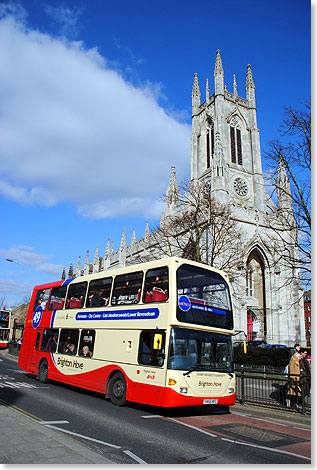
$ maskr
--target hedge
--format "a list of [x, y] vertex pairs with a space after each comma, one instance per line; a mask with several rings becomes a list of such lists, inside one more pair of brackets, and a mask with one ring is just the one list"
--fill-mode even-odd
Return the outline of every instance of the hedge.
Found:
[[290, 358], [290, 349], [282, 347], [280, 348], [267, 348], [247, 346], [247, 352], [245, 355], [244, 352], [243, 347], [237, 347], [233, 348], [233, 355], [234, 363], [240, 365], [255, 365], [264, 366], [264, 365], [273, 367], [282, 368], [284, 369], [289, 362]]

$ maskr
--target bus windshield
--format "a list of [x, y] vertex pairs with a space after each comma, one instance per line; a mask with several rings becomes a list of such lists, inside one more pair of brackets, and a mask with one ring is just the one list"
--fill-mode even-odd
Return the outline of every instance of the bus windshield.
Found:
[[183, 328], [173, 328], [171, 332], [170, 347], [169, 351], [168, 368], [189, 371], [193, 370], [216, 371], [229, 373], [233, 371], [232, 345], [231, 336], [215, 333], [201, 331], [197, 331]]
[[195, 266], [184, 264], [177, 271], [177, 295], [178, 299], [177, 312], [177, 319], [182, 322], [190, 323], [231, 330], [233, 329], [233, 315], [228, 284], [221, 275], [215, 272]]

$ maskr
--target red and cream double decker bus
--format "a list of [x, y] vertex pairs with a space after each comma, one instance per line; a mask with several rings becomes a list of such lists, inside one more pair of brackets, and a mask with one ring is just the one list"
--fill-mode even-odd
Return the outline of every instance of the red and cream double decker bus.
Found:
[[8, 345], [10, 337], [10, 332], [11, 312], [7, 310], [3, 309], [0, 309], [0, 349], [4, 349], [8, 348]]
[[114, 404], [121, 406], [128, 401], [163, 407], [171, 407], [201, 405], [233, 405], [235, 401], [235, 379], [233, 371], [232, 346], [232, 337], [234, 333], [233, 310], [227, 274], [202, 264], [178, 258], [167, 258], [159, 260], [84, 276], [35, 287], [28, 312], [19, 359], [19, 366], [24, 370], [35, 375], [43, 383], [50, 379], [102, 393]]

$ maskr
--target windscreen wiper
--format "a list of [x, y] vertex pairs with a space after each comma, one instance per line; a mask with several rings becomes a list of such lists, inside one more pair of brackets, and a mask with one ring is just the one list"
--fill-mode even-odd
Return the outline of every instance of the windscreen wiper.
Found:
[[205, 370], [205, 367], [204, 367], [198, 365], [191, 367], [189, 370], [182, 374], [185, 376], [188, 375], [192, 372], [197, 371]]

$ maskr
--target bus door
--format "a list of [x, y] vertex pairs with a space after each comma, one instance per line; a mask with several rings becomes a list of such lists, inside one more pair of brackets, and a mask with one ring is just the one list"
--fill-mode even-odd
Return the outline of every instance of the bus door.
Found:
[[139, 377], [143, 383], [139, 384], [138, 387], [142, 395], [141, 402], [144, 403], [157, 406], [161, 406], [163, 402], [163, 388], [165, 387], [166, 375], [166, 369], [164, 368], [165, 352], [165, 344], [166, 332], [162, 330], [143, 330], [140, 334], [140, 340], [138, 362], [141, 367], [139, 368], [140, 374], [135, 378]]
[[30, 350], [31, 362], [32, 365], [36, 365], [37, 363], [38, 356], [38, 352], [41, 334], [41, 330], [38, 330], [36, 335], [34, 344], [32, 345]]

